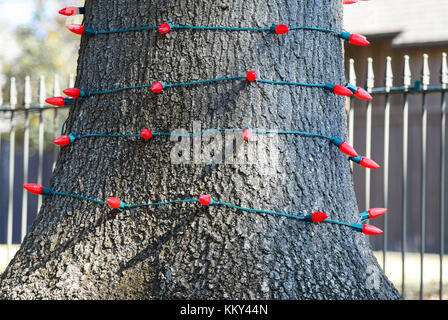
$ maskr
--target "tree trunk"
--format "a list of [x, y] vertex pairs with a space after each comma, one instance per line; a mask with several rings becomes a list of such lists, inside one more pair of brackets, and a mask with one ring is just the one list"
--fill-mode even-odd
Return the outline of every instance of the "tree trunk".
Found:
[[[206, 207], [195, 203], [128, 209], [120, 212], [107, 206], [73, 198], [52, 196], [45, 199], [41, 210], [22, 246], [2, 276], [0, 296], [11, 299], [176, 299], [397, 299], [399, 294], [383, 273], [372, 253], [366, 236], [340, 225], [303, 223], [285, 217], [248, 213], [221, 206]], [[358, 212], [348, 158], [325, 140], [293, 136], [254, 137], [254, 141], [243, 143], [239, 132], [234, 138], [218, 134], [177, 142], [163, 136], [150, 139], [87, 138], [62, 147], [51, 185], [51, 189], [103, 200], [115, 196], [127, 203], [141, 203], [198, 197], [202, 193], [210, 194], [214, 199], [247, 207], [303, 215], [318, 211], [327, 212], [332, 219], [356, 223]], [[150, 30], [125, 33], [82, 37], [76, 87], [93, 91], [165, 81], [169, 83], [241, 75], [253, 69], [264, 79], [324, 83], [344, 83], [342, 41], [330, 34], [297, 30], [282, 36], [267, 32], [239, 32], [175, 30], [165, 35]], [[137, 133], [145, 127], [159, 132], [185, 128], [189, 132], [217, 128], [254, 128], [307, 131], [344, 137], [346, 133], [344, 99], [319, 88], [305, 88], [235, 81], [174, 88], [155, 94], [148, 88], [78, 99], [71, 109], [67, 124], [67, 133]], [[142, 1], [99, 0], [86, 2], [84, 24], [99, 31], [170, 22], [174, 24], [261, 27], [282, 23], [292, 26], [309, 25], [341, 30], [342, 26], [341, 0], [274, 1], [212, 0]], [[248, 156], [232, 163], [233, 147], [239, 155], [249, 148]], [[212, 150], [212, 159], [199, 159], [200, 150]], [[178, 154], [183, 147], [183, 160], [179, 164]]]

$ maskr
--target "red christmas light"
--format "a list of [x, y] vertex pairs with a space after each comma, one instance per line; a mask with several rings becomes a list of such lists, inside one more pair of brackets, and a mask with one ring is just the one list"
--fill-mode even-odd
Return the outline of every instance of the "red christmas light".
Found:
[[143, 129], [140, 133], [141, 137], [144, 139], [150, 139], [152, 136], [152, 131], [148, 129]]
[[347, 143], [346, 142], [342, 142], [339, 147], [340, 151], [347, 155], [354, 157], [357, 157], [358, 155], [354, 148]]
[[336, 95], [345, 96], [352, 96], [353, 94], [353, 92], [349, 89], [346, 87], [342, 85], [335, 85], [333, 89], [333, 91]]
[[160, 93], [163, 89], [164, 87], [162, 83], [161, 82], [158, 82], [154, 83], [151, 87], [151, 91], [155, 93]]
[[80, 8], [71, 6], [72, 7], [67, 7], [60, 10], [59, 13], [59, 14], [67, 16], [70, 16], [79, 14], [79, 9]]
[[36, 184], [24, 184], [23, 187], [28, 191], [34, 194], [35, 194], [39, 195], [43, 193], [43, 186]]
[[199, 201], [202, 205], [207, 206], [211, 205], [212, 199], [209, 195], [205, 194], [204, 194], [199, 197]]
[[57, 106], [64, 106], [65, 104], [65, 98], [63, 97], [53, 97], [45, 100], [46, 103]]
[[360, 165], [366, 168], [373, 169], [379, 169], [380, 167], [376, 162], [371, 159], [364, 157], [363, 157], [360, 162]]
[[276, 34], [284, 34], [288, 33], [290, 29], [289, 28], [288, 26], [281, 24], [279, 24], [275, 26], [275, 30], [274, 28]]
[[249, 71], [246, 76], [247, 80], [251, 82], [252, 82], [256, 81], [257, 77], [257, 73], [254, 71]]
[[158, 30], [160, 33], [165, 34], [169, 32], [171, 28], [170, 24], [168, 23], [163, 23], [159, 25]]
[[362, 88], [358, 87], [357, 91], [353, 94], [357, 97], [364, 100], [371, 100], [373, 99], [371, 95], [365, 90]]
[[350, 45], [351, 44], [362, 46], [366, 46], [371, 44], [370, 43], [364, 36], [357, 34], [351, 34], [351, 35], [348, 41], [349, 41]]
[[70, 144], [71, 140], [69, 136], [67, 135], [62, 135], [54, 140], [54, 144], [61, 146], [65, 146]]
[[368, 210], [369, 216], [370, 219], [374, 219], [382, 215], [387, 212], [387, 209], [385, 208], [373, 208]]
[[74, 98], [78, 98], [81, 94], [81, 90], [77, 88], [69, 88], [62, 91], [68, 96]]
[[353, 4], [359, 1], [357, 0], [343, 0], [343, 4]]
[[117, 209], [121, 207], [122, 203], [120, 199], [112, 197], [108, 198], [107, 197], [106, 201], [108, 204], [110, 206], [115, 209]]
[[322, 222], [328, 218], [328, 214], [327, 214], [323, 212], [314, 212], [311, 216], [312, 221], [316, 223]]
[[82, 35], [85, 31], [85, 27], [82, 25], [78, 24], [74, 24], [72, 25], [66, 25], [67, 29], [76, 34]]
[[242, 135], [243, 139], [247, 141], [249, 141], [252, 137], [253, 134], [251, 130], [247, 128], [248, 129], [243, 130]]
[[383, 233], [384, 232], [380, 229], [372, 225], [370, 225], [364, 224], [362, 228], [362, 233], [368, 235], [378, 235]]

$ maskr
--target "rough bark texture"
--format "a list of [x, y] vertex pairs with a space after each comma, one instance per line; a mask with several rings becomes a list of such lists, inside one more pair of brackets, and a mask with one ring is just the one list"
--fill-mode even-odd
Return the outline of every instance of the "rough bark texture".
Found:
[[[127, 210], [121, 213], [106, 206], [71, 198], [54, 197], [45, 199], [37, 219], [19, 251], [3, 275], [0, 285], [0, 296], [4, 298], [117, 299], [225, 298], [242, 299], [399, 299], [397, 291], [382, 272], [371, 252], [367, 237], [342, 226], [323, 224], [304, 224], [287, 218], [245, 213], [223, 207], [204, 207], [197, 204], [187, 204]], [[249, 207], [304, 215], [317, 210], [325, 211], [334, 219], [355, 223], [358, 210], [353, 189], [349, 161], [325, 140], [278, 136], [275, 146], [279, 152], [277, 164], [268, 162], [270, 150], [258, 152], [255, 162], [243, 164], [173, 164], [169, 158], [175, 142], [161, 137], [150, 141], [100, 138], [84, 139], [61, 149], [51, 187], [56, 190], [75, 193], [99, 199], [115, 196], [129, 204], [195, 197], [206, 192], [216, 199]], [[267, 33], [199, 31], [177, 31], [164, 35], [154, 31], [82, 37], [76, 86], [84, 89], [97, 90], [162, 81], [177, 82], [245, 74], [249, 70], [256, 70], [261, 77], [273, 80], [344, 83], [342, 42], [334, 36], [322, 33], [292, 32], [283, 36]], [[344, 99], [320, 89], [229, 82], [191, 87], [172, 88], [155, 96], [148, 88], [82, 99], [72, 107], [67, 125], [67, 132], [135, 133], [147, 127], [163, 132], [183, 128], [192, 132], [192, 121], [200, 121], [202, 129], [243, 127], [297, 129], [345, 137], [346, 131]], [[86, 2], [85, 25], [101, 30], [143, 25], [155, 25], [168, 20], [175, 24], [267, 27], [275, 23], [293, 25], [312, 25], [340, 29], [342, 22], [341, 0], [314, 0], [302, 1], [280, 0], [200, 0], [150, 1], [99, 0]]]

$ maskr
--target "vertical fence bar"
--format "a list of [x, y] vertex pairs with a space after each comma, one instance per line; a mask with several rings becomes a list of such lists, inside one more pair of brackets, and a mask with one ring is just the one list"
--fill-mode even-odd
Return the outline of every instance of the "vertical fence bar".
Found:
[[[371, 159], [371, 145], [372, 123], [372, 101], [367, 102], [366, 119], [366, 157]], [[373, 59], [369, 57], [368, 59], [367, 76], [367, 85], [366, 85], [368, 93], [372, 93], [372, 89], [374, 88], [374, 78], [373, 63]], [[370, 170], [365, 170], [365, 207], [368, 208], [370, 207]]]
[[[422, 178], [421, 195], [421, 235], [420, 266], [421, 264], [420, 273], [420, 299], [423, 299], [424, 279], [424, 256], [426, 240], [426, 213], [427, 191], [427, 121], [427, 100], [426, 93], [422, 92], [422, 112], [421, 116], [422, 126], [422, 135], [421, 174]], [[428, 55], [424, 53], [423, 57], [422, 80], [422, 89], [426, 91], [430, 83], [430, 75]]]
[[[349, 137], [349, 143], [350, 145], [354, 146], [354, 100], [353, 98], [349, 98], [349, 115], [348, 119]], [[356, 82], [357, 78], [356, 79], [355, 66], [354, 67], [355, 62], [354, 59], [350, 59], [349, 62], [349, 83], [355, 86], [356, 86]], [[353, 162], [351, 162], [351, 163], [353, 167]]]
[[403, 98], [403, 162], [402, 185], [402, 274], [401, 293], [404, 298], [405, 294], [405, 263], [407, 244], [407, 220], [408, 178], [407, 180], [408, 172], [408, 142], [409, 120], [409, 111], [408, 94], [408, 90], [411, 85], [411, 73], [409, 56], [405, 54], [404, 59], [403, 82], [404, 91]]
[[[38, 146], [38, 169], [37, 178], [38, 184], [42, 185], [43, 160], [44, 142], [44, 129], [43, 114], [42, 110], [39, 110], [39, 123]], [[45, 77], [41, 75], [40, 77], [39, 96], [39, 106], [42, 107], [44, 106], [46, 97], [45, 81]], [[42, 197], [38, 197], [38, 207], [37, 211], [39, 212], [42, 202]]]
[[15, 149], [15, 123], [14, 119], [15, 113], [14, 109], [16, 108], [17, 102], [17, 97], [16, 80], [13, 76], [10, 81], [10, 106], [11, 110], [10, 121], [10, 137], [9, 160], [9, 184], [8, 205], [7, 228], [7, 258], [9, 262], [12, 258], [12, 244], [13, 222], [13, 200], [14, 178], [14, 171]]
[[[389, 178], [389, 159], [390, 137], [390, 97], [389, 93], [391, 88], [393, 85], [393, 80], [392, 61], [391, 57], [387, 57], [386, 62], [385, 84], [385, 88], [387, 93], [385, 97], [384, 118], [384, 152], [383, 175], [383, 191], [384, 207], [388, 209], [388, 200]], [[384, 218], [384, 226], [383, 249], [383, 270], [386, 271], [386, 258], [388, 243], [388, 219], [387, 214]]]
[[[440, 226], [440, 248], [439, 261], [440, 265], [439, 282], [439, 297], [441, 301], [443, 298], [443, 264], [444, 248], [445, 226], [445, 218], [446, 176], [445, 178], [446, 172], [446, 112], [447, 106], [446, 97], [446, 93], [442, 91], [441, 98], [441, 148], [440, 146], [441, 154], [441, 167], [440, 178], [441, 189]], [[448, 71], [447, 54], [443, 52], [442, 57], [442, 63], [440, 75], [440, 80], [442, 88], [445, 89], [448, 87]]]
[[[29, 114], [28, 110], [24, 110], [24, 123], [23, 162], [23, 184], [26, 184], [28, 181], [29, 153], [29, 135], [30, 125]], [[21, 240], [22, 242], [27, 232], [28, 195], [28, 193], [22, 188], [22, 204], [21, 227]], [[30, 78], [28, 75], [25, 79], [24, 96], [24, 108], [27, 109], [31, 106], [31, 91]]]
[[[57, 128], [58, 114], [58, 109], [54, 107], [53, 122], [53, 133], [55, 139], [59, 136]], [[54, 79], [53, 96], [59, 96], [60, 94], [60, 89], [59, 76], [55, 74]], [[52, 169], [54, 170], [55, 165], [57, 160], [58, 150], [57, 145], [53, 144], [53, 160]]]

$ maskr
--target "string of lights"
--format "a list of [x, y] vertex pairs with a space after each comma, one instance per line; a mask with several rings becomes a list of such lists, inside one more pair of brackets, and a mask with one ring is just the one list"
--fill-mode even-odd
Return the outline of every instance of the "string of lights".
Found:
[[379, 169], [380, 167], [374, 160], [358, 155], [354, 148], [337, 136], [330, 137], [325, 135], [302, 131], [270, 130], [265, 130], [253, 129], [249, 126], [244, 129], [227, 129], [221, 128], [215, 129], [211, 129], [193, 133], [156, 132], [149, 129], [144, 129], [139, 132], [141, 133], [118, 134], [102, 133], [90, 133], [78, 135], [72, 133], [64, 134], [64, 125], [62, 131], [62, 135], [54, 140], [54, 144], [61, 146], [66, 146], [78, 140], [95, 137], [116, 138], [139, 138], [146, 140], [156, 136], [194, 137], [220, 132], [230, 132], [234, 133], [238, 132], [242, 132], [242, 138], [246, 141], [252, 140], [253, 134], [268, 134], [291, 135], [297, 135], [305, 137], [325, 139], [329, 141], [334, 145], [338, 147], [341, 152], [349, 156], [349, 160], [350, 160], [366, 168], [373, 169]]
[[[354, 230], [369, 235], [381, 234], [382, 230], [363, 222], [369, 219], [374, 219], [384, 214], [387, 210], [383, 208], [375, 208], [359, 213], [360, 223], [349, 223], [328, 219], [328, 214], [319, 211], [305, 216], [300, 216], [279, 212], [248, 208], [225, 202], [215, 201], [211, 196], [204, 194], [197, 198], [172, 200], [161, 202], [154, 202], [138, 204], [127, 204], [118, 198], [112, 197], [108, 198], [104, 201], [79, 195], [57, 191], [35, 184], [26, 184], [23, 188], [35, 194], [49, 196], [65, 196], [109, 206], [120, 211], [127, 209], [185, 203], [198, 203], [206, 207], [223, 206], [245, 212], [287, 217], [301, 222], [328, 223], [349, 227]], [[154, 93], [158, 94], [167, 89], [183, 86], [193, 86], [218, 82], [241, 81], [253, 82], [269, 85], [294, 86], [323, 89], [341, 96], [353, 96], [365, 100], [372, 100], [372, 96], [364, 89], [348, 83], [344, 85], [325, 83], [312, 83], [288, 81], [280, 81], [260, 79], [255, 71], [250, 71], [244, 76], [238, 76], [183, 82], [167, 83], [160, 81], [149, 84], [122, 87], [104, 90], [95, 90], [75, 88], [69, 88], [63, 91], [70, 98], [60, 97], [53, 97], [46, 100], [50, 105], [61, 106], [72, 105], [76, 99], [99, 95], [110, 94], [126, 90], [148, 88]], [[213, 129], [192, 133], [183, 133], [161, 132], [144, 129], [137, 133], [120, 134], [96, 133], [76, 134], [72, 133], [64, 134], [65, 122], [62, 128], [62, 135], [54, 140], [55, 145], [66, 146], [78, 140], [89, 138], [139, 138], [146, 140], [159, 136], [195, 137], [220, 132], [226, 132], [241, 133], [243, 140], [250, 141], [254, 134], [270, 134], [295, 135], [312, 138], [325, 139], [339, 148], [341, 152], [349, 156], [349, 160], [367, 168], [376, 169], [380, 167], [375, 161], [358, 154], [353, 148], [339, 137], [301, 131], [273, 130], [265, 130], [253, 129], [249, 126], [243, 129]], [[90, 27], [79, 24], [66, 25], [68, 29], [75, 34], [91, 36], [149, 30], [157, 31], [163, 35], [174, 31], [191, 30], [250, 32], [267, 32], [282, 35], [295, 31], [323, 32], [336, 36], [354, 45], [365, 46], [371, 44], [364, 36], [343, 31], [338, 31], [326, 28], [310, 26], [290, 26], [283, 24], [274, 24], [269, 27], [262, 28], [246, 27], [177, 25], [167, 21], [159, 25], [144, 26], [107, 30], [96, 30]], [[66, 7], [58, 12], [62, 15], [71, 16], [85, 13], [85, 7]], [[343, 0], [343, 4], [353, 4], [359, 0]]]
[[[61, 9], [59, 12], [61, 15], [70, 16], [81, 14], [84, 14], [85, 12], [85, 8], [83, 7], [77, 7], [72, 6]], [[343, 4], [351, 4], [356, 3], [359, 1], [357, 0], [343, 0]], [[369, 1], [367, 0], [359, 0], [362, 1]]]
[[336, 36], [346, 41], [351, 44], [361, 46], [366, 46], [370, 44], [366, 37], [358, 34], [354, 34], [344, 31], [337, 31], [325, 28], [309, 26], [300, 26], [292, 27], [282, 24], [275, 24], [270, 27], [265, 28], [243, 27], [211, 26], [174, 25], [169, 22], [165, 22], [156, 27], [155, 25], [149, 26], [143, 26], [120, 29], [104, 30], [95, 30], [92, 28], [79, 24], [66, 25], [67, 29], [76, 34], [80, 35], [84, 34], [89, 36], [105, 34], [130, 32], [133, 31], [156, 30], [162, 34], [166, 34], [173, 30], [201, 30], [224, 31], [240, 31], [263, 32], [270, 32], [279, 35], [286, 34], [291, 31], [299, 31], [297, 30], [329, 33]]
[[[312, 222], [317, 223], [322, 222], [346, 226], [363, 233], [367, 235], [374, 235], [383, 234], [382, 230], [374, 226], [365, 224], [354, 224], [328, 219], [328, 214], [326, 213], [317, 211], [311, 214], [304, 216], [300, 216], [279, 212], [248, 208], [225, 202], [216, 201], [210, 196], [206, 194], [202, 194], [197, 198], [172, 200], [161, 202], [153, 202], [137, 204], [127, 204], [118, 198], [110, 197], [104, 201], [74, 194], [56, 191], [37, 184], [25, 184], [24, 188], [31, 193], [39, 195], [51, 196], [55, 195], [69, 197], [88, 201], [100, 204], [108, 205], [112, 208], [121, 211], [134, 208], [167, 205], [179, 203], [199, 203], [205, 207], [224, 206], [245, 212], [252, 213], [256, 213], [276, 216], [280, 216], [304, 222]], [[376, 218], [379, 214], [379, 208], [368, 210], [377, 212]], [[371, 219], [368, 217], [364, 219]]]
[[[330, 91], [337, 95], [344, 96], [351, 96], [353, 95], [364, 100], [372, 100], [372, 96], [364, 89], [348, 83], [345, 86], [326, 83], [322, 84], [316, 83], [309, 83], [285, 81], [276, 81], [259, 79], [255, 71], [250, 71], [244, 76], [239, 76], [223, 78], [218, 78], [195, 81], [172, 83], [156, 82], [152, 84], [148, 84], [135, 86], [127, 86], [113, 89], [98, 91], [92, 91], [76, 88], [68, 88], [63, 91], [66, 95], [72, 98], [85, 98], [96, 95], [110, 94], [126, 90], [145, 88], [150, 87], [153, 93], [159, 93], [168, 88], [183, 86], [188, 86], [204, 84], [216, 82], [239, 81], [255, 82], [265, 84], [289, 86], [296, 86], [318, 88], [322, 88]], [[74, 102], [70, 98], [58, 97], [54, 97], [46, 99], [47, 103], [58, 106], [62, 106], [71, 104]]]

